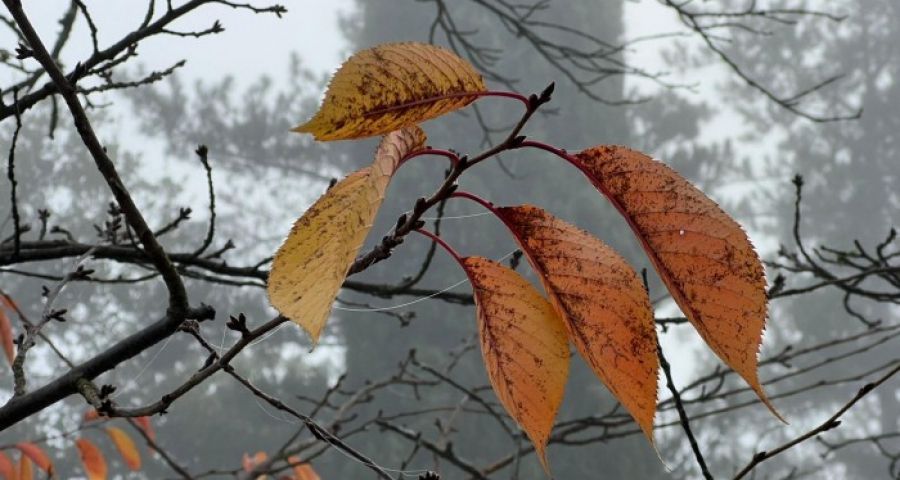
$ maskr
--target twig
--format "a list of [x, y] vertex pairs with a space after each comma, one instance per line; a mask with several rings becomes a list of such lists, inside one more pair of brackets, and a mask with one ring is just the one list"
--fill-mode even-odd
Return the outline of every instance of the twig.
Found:
[[733, 477], [733, 480], [739, 480], [744, 477], [754, 469], [761, 463], [788, 450], [805, 441], [821, 433], [838, 427], [842, 423], [839, 419], [857, 403], [866, 396], [899, 372], [900, 372], [900, 363], [884, 375], [875, 381], [866, 384], [842, 407], [834, 414], [818, 426], [799, 436], [792, 440], [787, 442], [776, 448], [766, 451], [761, 451], [755, 454], [752, 459], [738, 474]]
[[700, 448], [690, 426], [690, 419], [685, 410], [681, 398], [680, 394], [674, 383], [671, 373], [671, 368], [663, 352], [661, 345], [657, 342], [657, 355], [666, 379], [666, 385], [673, 397], [679, 417], [681, 425], [688, 438], [692, 450], [703, 475], [706, 480], [715, 480], [708, 468]]
[[16, 126], [12, 138], [8, 156], [7, 175], [11, 185], [10, 198], [10, 203], [14, 227], [14, 246], [13, 257], [17, 256], [20, 251], [22, 228], [21, 230], [20, 219], [17, 200], [17, 182], [15, 174], [15, 152], [19, 136], [22, 126], [21, 117], [21, 113], [18, 107], [18, 88], [13, 91], [14, 102], [13, 107], [15, 111]]

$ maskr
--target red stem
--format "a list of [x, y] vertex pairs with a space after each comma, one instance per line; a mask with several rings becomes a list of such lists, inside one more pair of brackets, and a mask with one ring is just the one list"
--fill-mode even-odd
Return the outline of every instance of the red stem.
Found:
[[408, 154], [408, 155], [402, 158], [398, 164], [397, 169], [398, 169], [408, 161], [419, 156], [429, 155], [442, 156], [448, 158], [451, 162], [453, 167], [456, 168], [460, 160], [457, 154], [448, 150], [427, 148], [425, 149], [417, 150]]
[[503, 216], [497, 208], [491, 202], [487, 201], [476, 195], [465, 191], [457, 191], [450, 195], [451, 198], [456, 197], [468, 199], [480, 204], [493, 214], [496, 217], [501, 220], [522, 251], [527, 253], [527, 252], [520, 240], [515, 227], [508, 219], [507, 217]]
[[437, 243], [443, 248], [466, 270], [463, 265], [463, 260], [455, 250], [440, 237], [429, 231], [421, 229], [415, 229], [413, 231], [430, 238]]
[[637, 234], [638, 230], [622, 207], [609, 192], [604, 185], [594, 180], [591, 174], [584, 169], [574, 157], [565, 150], [542, 142], [537, 141], [525, 140], [518, 145], [517, 148], [523, 148], [528, 147], [543, 150], [551, 153], [565, 160], [584, 174], [589, 180], [613, 205], [628, 222]]

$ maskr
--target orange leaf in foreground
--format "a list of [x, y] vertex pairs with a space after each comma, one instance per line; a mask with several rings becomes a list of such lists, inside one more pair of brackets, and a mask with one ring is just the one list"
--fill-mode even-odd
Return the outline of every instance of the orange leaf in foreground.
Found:
[[20, 451], [34, 462], [38, 467], [51, 475], [54, 473], [53, 466], [46, 453], [41, 448], [34, 444], [25, 442], [22, 442], [15, 445]]
[[411, 42], [377, 46], [357, 53], [345, 62], [332, 78], [321, 107], [311, 120], [292, 131], [311, 133], [320, 141], [360, 138], [383, 134], [417, 124], [463, 107], [474, 101], [477, 97], [464, 94], [486, 91], [482, 78], [472, 66], [452, 52], [441, 47]]
[[107, 475], [107, 466], [105, 460], [100, 451], [92, 441], [82, 438], [75, 441], [87, 476], [89, 480], [104, 480]]
[[426, 140], [424, 132], [418, 126], [393, 132], [384, 137], [377, 150], [372, 166], [353, 173], [328, 190], [294, 225], [290, 234], [273, 259], [267, 290], [271, 303], [280, 313], [305, 329], [316, 343], [327, 321], [335, 298], [373, 223], [386, 191], [391, 177], [398, 167], [400, 160], [411, 152], [423, 148]]
[[621, 146], [600, 146], [583, 151], [575, 156], [576, 165], [613, 204], [626, 219], [639, 239], [648, 256], [678, 305], [713, 351], [744, 379], [776, 416], [780, 417], [768, 400], [758, 378], [758, 355], [767, 316], [766, 282], [761, 262], [743, 229], [713, 201], [669, 167], [639, 152]]
[[479, 330], [483, 357], [492, 386], [503, 406], [528, 435], [534, 445], [542, 464], [549, 475], [549, 469], [545, 457], [545, 450], [563, 395], [569, 367], [569, 350], [565, 327], [547, 300], [526, 280], [514, 271], [495, 262], [477, 257], [469, 257], [461, 260], [473, 287], [478, 314]]
[[0, 451], [0, 475], [6, 480], [17, 480], [17, 470], [14, 464], [4, 452]]
[[28, 456], [24, 455], [20, 455], [18, 466], [18, 474], [17, 476], [18, 480], [33, 480], [33, 471], [32, 462]]
[[657, 399], [658, 362], [656, 332], [651, 304], [641, 279], [624, 259], [596, 237], [532, 205], [496, 209], [510, 229], [523, 252], [537, 273], [559, 316], [563, 319], [576, 348], [594, 372], [631, 414], [650, 441], [654, 443], [652, 431]]
[[122, 430], [116, 427], [109, 427], [105, 429], [122, 456], [129, 468], [135, 471], [141, 469], [141, 460], [140, 455], [132, 439]]

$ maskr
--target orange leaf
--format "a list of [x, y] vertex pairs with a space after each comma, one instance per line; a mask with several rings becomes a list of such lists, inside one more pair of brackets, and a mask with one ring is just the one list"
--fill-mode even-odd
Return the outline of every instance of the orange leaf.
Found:
[[292, 131], [311, 133], [320, 141], [360, 138], [383, 134], [417, 124], [463, 107], [474, 101], [477, 97], [464, 94], [486, 91], [481, 77], [472, 66], [452, 52], [443, 48], [419, 43], [408, 42], [376, 46], [353, 55], [333, 76], [320, 109], [311, 120]]
[[151, 418], [148, 416], [135, 417], [134, 420], [151, 440], [155, 440], [155, 433], [151, 425]]
[[128, 466], [135, 471], [141, 469], [141, 459], [138, 451], [133, 441], [124, 431], [119, 428], [113, 427], [108, 427], [105, 430], [109, 435]]
[[[0, 308], [0, 346], [2, 346], [3, 350], [9, 364], [12, 365], [15, 357], [15, 349], [14, 338], [11, 323], [7, 314], [3, 308]], [[0, 294], [0, 298], [5, 298], [4, 295]]]
[[761, 262], [743, 229], [713, 201], [670, 168], [639, 152], [618, 146], [600, 146], [581, 152], [574, 157], [576, 164], [627, 220], [678, 305], [713, 351], [742, 377], [776, 416], [781, 419], [767, 398], [758, 378], [758, 355], [767, 316], [766, 283]]
[[300, 463], [300, 458], [295, 456], [288, 457], [289, 462], [294, 465], [293, 470], [294, 474], [293, 478], [296, 480], [320, 480], [319, 476], [312, 467], [310, 463]]
[[87, 439], [81, 438], [75, 442], [85, 469], [85, 471], [89, 480], [104, 480], [107, 475], [107, 466], [104, 458], [101, 452], [94, 443]]
[[18, 469], [18, 480], [33, 480], [33, 474], [32, 461], [28, 456], [23, 454], [24, 455], [20, 455]]
[[312, 467], [309, 463], [305, 463], [298, 466], [294, 467], [294, 473], [297, 480], [320, 480], [319, 476]]
[[353, 173], [327, 191], [294, 225], [289, 236], [274, 257], [268, 281], [267, 292], [272, 305], [286, 317], [291, 319], [307, 331], [316, 344], [328, 318], [333, 302], [349, 270], [371, 227], [385, 194], [390, 179], [404, 156], [423, 147], [426, 139], [423, 131], [416, 126], [391, 133], [384, 137], [377, 150], [372, 166]]
[[54, 472], [53, 466], [46, 453], [41, 448], [36, 445], [31, 443], [22, 442], [15, 445], [22, 453], [28, 457], [41, 469], [53, 476]]
[[0, 293], [0, 304], [6, 307], [9, 311], [14, 312], [18, 310], [18, 308], [16, 304], [10, 297], [3, 293]]
[[539, 277], [558, 315], [563, 319], [576, 348], [594, 372], [633, 416], [647, 437], [653, 442], [653, 421], [656, 407], [658, 370], [657, 341], [651, 304], [641, 279], [624, 259], [596, 237], [532, 205], [497, 209]]
[[108, 420], [108, 417], [101, 417], [100, 412], [92, 408], [83, 415], [82, 422], [89, 422], [102, 419], [104, 420]]
[[493, 387], [500, 401], [511, 416], [528, 435], [534, 445], [542, 464], [549, 475], [549, 469], [545, 457], [545, 450], [563, 395], [569, 367], [569, 350], [565, 327], [547, 300], [526, 280], [514, 271], [495, 262], [477, 257], [469, 257], [461, 260], [473, 287], [478, 314], [479, 328], [483, 358]]
[[0, 475], [6, 480], [17, 480], [17, 471], [16, 467], [6, 454], [0, 450]]

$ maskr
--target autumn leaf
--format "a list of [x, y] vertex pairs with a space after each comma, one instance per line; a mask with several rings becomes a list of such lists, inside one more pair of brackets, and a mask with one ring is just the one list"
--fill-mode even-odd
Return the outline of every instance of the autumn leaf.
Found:
[[635, 419], [647, 437], [654, 443], [652, 431], [656, 406], [658, 369], [657, 342], [651, 304], [641, 279], [624, 259], [596, 237], [532, 205], [495, 209], [499, 216], [510, 229], [521, 249], [537, 273], [557, 313], [563, 320], [576, 348], [591, 368]]
[[16, 448], [22, 453], [29, 458], [40, 468], [52, 476], [54, 473], [53, 465], [46, 453], [38, 446], [32, 443], [21, 442], [15, 444]]
[[287, 459], [292, 464], [294, 464], [293, 470], [295, 480], [321, 480], [319, 476], [312, 467], [310, 463], [300, 463], [300, 459], [296, 456], [292, 456]]
[[137, 471], [141, 468], [141, 460], [140, 455], [132, 439], [122, 430], [116, 427], [109, 427], [105, 429], [130, 469]]
[[20, 455], [18, 466], [18, 474], [17, 476], [18, 480], [33, 480], [33, 472], [32, 461], [28, 456], [23, 454], [24, 455]]
[[295, 223], [287, 239], [275, 255], [269, 277], [267, 291], [271, 303], [280, 313], [305, 329], [316, 343], [329, 316], [332, 304], [373, 223], [391, 178], [402, 158], [411, 152], [423, 148], [426, 140], [424, 132], [417, 126], [389, 133], [380, 143], [371, 166], [353, 173], [332, 187]]
[[417, 124], [463, 107], [474, 101], [478, 97], [465, 94], [486, 91], [482, 78], [471, 65], [450, 51], [443, 48], [419, 43], [408, 42], [377, 46], [354, 54], [333, 76], [320, 109], [310, 121], [292, 130], [296, 132], [312, 133], [319, 141], [360, 138], [383, 134]]
[[107, 466], [104, 458], [101, 452], [94, 443], [89, 440], [84, 438], [80, 438], [75, 441], [77, 447], [87, 476], [89, 480], [104, 480], [107, 475]]
[[712, 350], [742, 377], [776, 416], [780, 417], [768, 400], [758, 378], [758, 355], [767, 316], [766, 282], [760, 259], [742, 228], [714, 202], [669, 167], [639, 152], [621, 146], [601, 146], [582, 151], [574, 157], [576, 164], [627, 220], [678, 305]]
[[565, 327], [547, 300], [526, 280], [514, 271], [495, 262], [477, 257], [468, 257], [461, 260], [472, 284], [478, 313], [479, 331], [483, 357], [491, 383], [500, 401], [510, 415], [528, 435], [534, 445], [544, 469], [549, 473], [545, 450], [563, 395], [569, 367], [569, 349]]
[[[9, 317], [4, 308], [0, 307], [0, 346], [2, 346], [4, 353], [9, 364], [12, 365], [15, 357], [14, 335]], [[0, 299], [5, 299], [4, 295], [0, 293]]]
[[151, 422], [151, 418], [148, 416], [135, 417], [134, 420], [138, 425], [151, 440], [155, 440], [155, 433], [152, 427]]
[[17, 480], [18, 476], [16, 467], [10, 459], [4, 452], [0, 451], [0, 475], [6, 480]]

